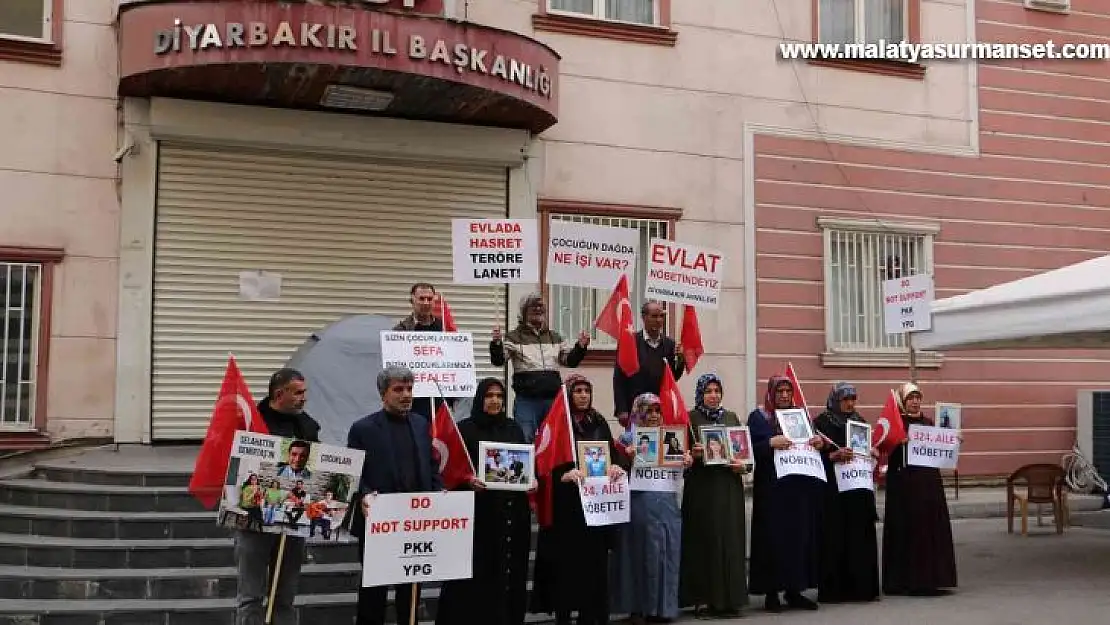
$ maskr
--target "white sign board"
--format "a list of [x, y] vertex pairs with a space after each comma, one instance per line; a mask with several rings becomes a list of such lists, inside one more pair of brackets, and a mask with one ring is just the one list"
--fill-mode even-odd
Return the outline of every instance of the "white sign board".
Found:
[[661, 492], [677, 493], [682, 488], [684, 471], [682, 468], [660, 467], [634, 467], [631, 472], [630, 486], [632, 491]]
[[849, 462], [835, 464], [835, 473], [839, 492], [844, 492], [861, 489], [874, 490], [874, 461], [869, 458], [856, 458]]
[[365, 550], [362, 571], [362, 587], [369, 587], [472, 578], [474, 494], [471, 490], [442, 493], [410, 493], [379, 495], [371, 499], [369, 516], [366, 522]]
[[629, 484], [626, 476], [615, 482], [611, 482], [608, 477], [586, 478], [580, 486], [581, 501], [587, 526], [603, 526], [629, 522], [630, 515]]
[[605, 226], [556, 220], [550, 220], [546, 277], [547, 283], [607, 290], [611, 290], [622, 274], [627, 274], [630, 282], [634, 277], [640, 232], [636, 229]]
[[452, 219], [452, 237], [454, 282], [458, 284], [482, 284], [537, 283], [539, 279], [539, 260], [538, 229], [536, 219]]
[[473, 341], [471, 333], [413, 332], [381, 331], [381, 343], [383, 368], [393, 365], [406, 367], [414, 373], [413, 397], [420, 398], [449, 397], [473, 397], [477, 385], [473, 349]]
[[917, 275], [883, 282], [883, 308], [885, 333], [890, 334], [900, 334], [908, 332], [931, 330], [931, 308], [934, 297], [933, 277], [927, 274]]
[[813, 477], [823, 481], [827, 481], [823, 460], [819, 452], [809, 445], [797, 445], [785, 450], [774, 450], [774, 461], [777, 477], [781, 479], [790, 475], [797, 475]]
[[712, 309], [718, 308], [722, 283], [724, 261], [723, 256], [718, 250], [659, 239], [652, 239], [649, 246], [648, 269], [645, 291], [645, 298], [672, 302]]
[[262, 271], [242, 271], [239, 275], [239, 298], [247, 301], [268, 302], [275, 302], [280, 300], [282, 284], [282, 274]]
[[918, 466], [942, 469], [955, 469], [957, 465], [960, 445], [959, 434], [951, 429], [918, 425], [911, 425], [908, 432], [909, 446], [907, 463], [912, 466]]

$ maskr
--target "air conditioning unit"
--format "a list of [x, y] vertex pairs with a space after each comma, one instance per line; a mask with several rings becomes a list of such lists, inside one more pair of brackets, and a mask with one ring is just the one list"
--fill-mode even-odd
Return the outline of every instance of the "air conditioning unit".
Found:
[[1068, 13], [1070, 10], [1070, 0], [1024, 0], [1024, 6], [1026, 9], [1043, 11], [1058, 13]]
[[1096, 390], [1082, 389], [1077, 392], [1077, 443], [1080, 452], [1088, 462], [1095, 466], [1100, 476], [1110, 484], [1110, 390], [1106, 389]]

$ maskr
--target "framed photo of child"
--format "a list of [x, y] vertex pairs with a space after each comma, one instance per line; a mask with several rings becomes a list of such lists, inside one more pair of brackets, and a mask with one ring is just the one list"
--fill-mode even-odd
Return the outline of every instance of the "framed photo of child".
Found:
[[596, 441], [579, 441], [577, 445], [579, 468], [587, 478], [606, 477], [608, 473], [610, 460], [609, 455], [609, 447], [606, 442]]
[[534, 477], [534, 449], [532, 445], [479, 441], [478, 457], [482, 460], [480, 478], [488, 490], [497, 490], [527, 491], [531, 489]]
[[666, 426], [660, 428], [661, 446], [661, 458], [658, 466], [667, 467], [684, 467], [684, 460], [689, 444], [687, 426]]
[[729, 449], [730, 459], [734, 461], [739, 460], [749, 466], [754, 464], [750, 432], [747, 426], [733, 426], [726, 429], [729, 445]]
[[855, 421], [847, 421], [847, 440], [849, 448], [851, 449], [855, 458], [862, 458], [866, 459], [871, 457], [871, 425]]
[[730, 449], [727, 436], [727, 428], [720, 426], [705, 426], [700, 428], [700, 442], [703, 448], [702, 456], [704, 465], [728, 465], [730, 457]]
[[633, 432], [633, 444], [635, 448], [634, 462], [636, 466], [647, 467], [654, 467], [659, 465], [660, 459], [659, 453], [660, 441], [660, 428], [636, 428]]
[[776, 416], [783, 434], [788, 439], [793, 443], [800, 444], [806, 443], [814, 437], [814, 432], [806, 410], [798, 408], [791, 409], [776, 410]]

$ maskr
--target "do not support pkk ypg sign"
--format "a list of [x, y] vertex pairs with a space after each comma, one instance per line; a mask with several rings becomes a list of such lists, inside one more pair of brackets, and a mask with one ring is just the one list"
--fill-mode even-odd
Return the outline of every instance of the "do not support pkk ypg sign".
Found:
[[454, 282], [460, 284], [484, 284], [535, 283], [539, 281], [538, 235], [537, 222], [533, 219], [514, 220], [504, 219], [452, 219], [452, 234]]
[[421, 398], [436, 397], [473, 397], [477, 387], [473, 350], [473, 341], [471, 333], [451, 332], [407, 332], [381, 331], [381, 342], [383, 367], [402, 366], [411, 370], [414, 375], [413, 396]]
[[371, 499], [366, 528], [362, 586], [369, 587], [472, 578], [474, 493], [466, 491], [442, 493], [410, 493], [379, 495]]

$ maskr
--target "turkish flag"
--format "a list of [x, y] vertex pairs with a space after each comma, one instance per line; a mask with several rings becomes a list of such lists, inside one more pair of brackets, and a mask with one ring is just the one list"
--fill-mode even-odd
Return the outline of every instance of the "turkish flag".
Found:
[[[785, 372], [785, 375], [793, 386], [794, 396], [794, 403], [795, 407], [799, 407], [805, 409], [808, 415], [810, 414], [808, 408], [801, 385], [794, 369], [792, 363], [788, 362]], [[815, 417], [810, 415], [811, 419]]]
[[879, 418], [872, 430], [872, 445], [883, 455], [889, 455], [891, 451], [906, 440], [906, 434], [898, 402], [893, 390], [891, 390], [882, 410]]
[[458, 330], [452, 311], [445, 299], [441, 294], [437, 293], [433, 304], [436, 312], [433, 314], [442, 320], [444, 332], [457, 332]]
[[188, 490], [202, 505], [209, 509], [214, 508], [220, 500], [227, 477], [230, 456], [236, 431], [243, 430], [265, 434], [269, 431], [258, 410], [233, 356], [229, 356], [226, 372], [214, 407], [204, 442], [198, 454]]
[[699, 359], [704, 353], [704, 347], [701, 336], [700, 327], [695, 308], [688, 304], [683, 306], [683, 318], [680, 336], [685, 363], [685, 369], [687, 373], [694, 369]]
[[457, 426], [451, 415], [446, 403], [440, 403], [430, 424], [433, 449], [433, 459], [437, 462], [445, 489], [452, 490], [468, 483], [475, 474], [475, 470]]
[[689, 426], [689, 413], [685, 405], [679, 388], [671, 370], [670, 364], [664, 360], [663, 375], [660, 388], [660, 396], [663, 426], [673, 426], [680, 425]]
[[593, 326], [617, 340], [617, 364], [626, 376], [635, 375], [639, 370], [639, 365], [632, 310], [629, 297], [629, 289], [627, 275], [622, 274], [608, 301], [595, 322]]
[[558, 393], [535, 439], [535, 472], [538, 482], [538, 489], [533, 500], [540, 526], [547, 527], [553, 523], [553, 487], [552, 474], [556, 467], [575, 462], [575, 446], [566, 388], [564, 384], [560, 393]]

